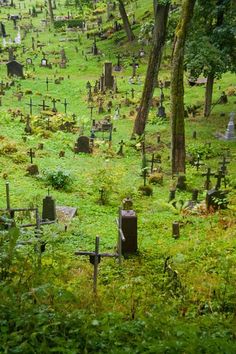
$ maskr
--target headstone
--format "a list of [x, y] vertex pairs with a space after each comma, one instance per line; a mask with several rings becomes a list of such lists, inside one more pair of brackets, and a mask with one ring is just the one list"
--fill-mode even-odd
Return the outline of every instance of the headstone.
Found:
[[111, 62], [107, 62], [107, 64], [106, 62], [104, 67], [105, 83], [105, 87], [106, 89], [110, 89], [112, 90], [114, 86], [114, 76], [112, 74], [112, 64]]
[[236, 138], [235, 134], [234, 119], [235, 114], [233, 111], [230, 115], [230, 119], [228, 125], [224, 138], [226, 140], [235, 140]]
[[48, 194], [43, 200], [43, 204], [42, 219], [44, 220], [48, 220], [52, 221], [56, 220], [57, 216], [56, 215], [56, 203], [54, 199], [50, 196]]
[[76, 216], [77, 212], [77, 208], [73, 207], [63, 206], [56, 206], [56, 214], [59, 221], [60, 222], [67, 223], [69, 222]]
[[90, 141], [89, 137], [85, 136], [80, 136], [77, 141], [74, 148], [74, 152], [77, 153], [91, 153], [90, 142]]
[[120, 225], [123, 232], [125, 239], [124, 243], [123, 241], [122, 244], [122, 254], [131, 254], [136, 253], [138, 248], [137, 239], [137, 218], [136, 213], [132, 210], [121, 210], [120, 213]]
[[23, 69], [23, 65], [15, 60], [11, 61], [10, 61], [6, 64], [7, 66], [7, 75], [10, 76], [14, 76], [14, 75], [19, 77], [24, 78]]

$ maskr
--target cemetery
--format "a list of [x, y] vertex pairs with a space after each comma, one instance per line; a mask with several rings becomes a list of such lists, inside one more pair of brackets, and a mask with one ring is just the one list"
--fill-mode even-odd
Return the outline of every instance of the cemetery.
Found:
[[219, 353], [234, 354], [236, 350], [236, 166], [236, 28], [235, 24], [236, 6], [234, 1], [216, 0], [205, 2], [198, 0], [65, 0], [0, 0], [0, 296], [0, 353], [65, 353], [138, 354]]

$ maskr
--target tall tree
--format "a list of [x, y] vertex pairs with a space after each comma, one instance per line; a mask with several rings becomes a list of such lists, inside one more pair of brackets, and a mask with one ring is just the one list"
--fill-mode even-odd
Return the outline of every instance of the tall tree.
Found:
[[48, 0], [48, 7], [51, 23], [52, 24], [54, 24], [54, 16], [53, 11], [52, 0]]
[[183, 81], [184, 73], [184, 52], [187, 33], [189, 24], [192, 18], [195, 2], [197, 0], [184, 0], [180, 19], [176, 29], [174, 43], [172, 58], [171, 85], [171, 122], [172, 138], [171, 142], [172, 162], [172, 174], [181, 173], [185, 173], [185, 136], [184, 113], [184, 79]]
[[[186, 69], [190, 72], [191, 76], [196, 78], [202, 74], [207, 78], [205, 97], [204, 116], [208, 117], [211, 111], [214, 80], [221, 77], [221, 75], [227, 71], [236, 71], [236, 58], [235, 15], [236, 7], [231, 0], [212, 0], [206, 1], [200, 0], [197, 2], [193, 20], [193, 25], [187, 42], [186, 51]], [[201, 40], [201, 46], [199, 43]]]
[[120, 13], [123, 23], [124, 29], [127, 35], [128, 40], [131, 42], [135, 39], [135, 36], [133, 32], [127, 15], [123, 0], [118, 0], [119, 4], [119, 9]]
[[153, 0], [155, 21], [153, 33], [152, 46], [150, 54], [144, 87], [141, 101], [137, 115], [134, 124], [133, 133], [141, 136], [144, 132], [150, 109], [152, 99], [157, 80], [158, 74], [160, 67], [162, 56], [164, 46], [166, 37], [168, 16], [170, 3], [169, 1], [163, 1]]

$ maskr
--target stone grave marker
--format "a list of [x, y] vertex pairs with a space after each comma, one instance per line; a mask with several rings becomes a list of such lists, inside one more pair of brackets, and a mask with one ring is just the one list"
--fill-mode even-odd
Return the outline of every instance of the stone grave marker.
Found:
[[53, 197], [49, 195], [48, 195], [43, 199], [43, 203], [42, 218], [43, 220], [47, 220], [54, 221], [57, 219], [56, 210], [56, 203]]
[[77, 141], [74, 148], [74, 152], [77, 153], [91, 153], [90, 141], [89, 137], [85, 136], [80, 136], [77, 140]]
[[11, 77], [11, 76], [15, 76], [19, 77], [24, 78], [23, 67], [23, 65], [15, 60], [11, 60], [13, 61], [9, 61], [6, 65], [7, 65], [7, 75]]

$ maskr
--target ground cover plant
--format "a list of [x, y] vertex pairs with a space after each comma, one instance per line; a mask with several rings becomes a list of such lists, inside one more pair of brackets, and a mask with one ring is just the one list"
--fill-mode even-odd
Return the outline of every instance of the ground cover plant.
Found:
[[[15, 6], [1, 6], [0, 20], [5, 26], [7, 37], [3, 37], [1, 49], [0, 82], [0, 196], [0, 353], [228, 353], [235, 353], [236, 347], [235, 341], [236, 275], [235, 271], [236, 223], [236, 144], [234, 140], [218, 139], [225, 134], [231, 112], [235, 111], [235, 74], [228, 71], [216, 80], [213, 92], [213, 103], [210, 117], [204, 117], [205, 84], [189, 86], [190, 72], [184, 72], [186, 117], [185, 122], [186, 154], [186, 190], [176, 189], [179, 175], [172, 175], [171, 164], [170, 85], [155, 89], [144, 136], [132, 137], [135, 117], [141, 98], [151, 44], [152, 19], [153, 15], [152, 1], [127, 1], [125, 5], [135, 37], [133, 43], [128, 42], [117, 5], [115, 9], [105, 1], [56, 2], [53, 6], [55, 24], [51, 25], [47, 2], [14, 1]], [[122, 258], [121, 265], [115, 258], [101, 257], [96, 293], [93, 292], [93, 267], [87, 256], [75, 256], [76, 251], [94, 251], [96, 235], [100, 237], [100, 252], [112, 254], [117, 252], [117, 217], [123, 200], [131, 196], [138, 219], [138, 252]], [[78, 209], [73, 219], [59, 218], [59, 222], [38, 227], [23, 228], [19, 225], [35, 223], [35, 208], [42, 216], [43, 200], [48, 195], [54, 198], [57, 206], [70, 206]], [[177, 1], [171, 9], [169, 30], [158, 79], [163, 82], [170, 81], [172, 43], [181, 3]], [[119, 53], [122, 71], [113, 71], [118, 92], [107, 90], [105, 94], [94, 92], [94, 85], [101, 75], [105, 61], [117, 64]], [[206, 192], [216, 186], [219, 163], [225, 155], [227, 163], [225, 176], [220, 187], [223, 197], [216, 195], [213, 200], [214, 208], [206, 208]], [[15, 59], [24, 65], [24, 78], [8, 77], [6, 67], [10, 47], [14, 47]], [[97, 122], [109, 117], [113, 125], [112, 140], [107, 132], [98, 133], [91, 128], [93, 119]], [[75, 144], [80, 136], [91, 137], [95, 135], [90, 153], [75, 153]], [[26, 209], [12, 215], [7, 209], [6, 182], [10, 185], [10, 207]], [[178, 221], [180, 229], [179, 239], [172, 236], [172, 225]], [[22, 16], [15, 29], [13, 20], [7, 20], [9, 14], [18, 14]], [[161, 99], [167, 116], [160, 118], [157, 112]], [[205, 184], [207, 167], [213, 172], [208, 189]], [[138, 65], [132, 84], [133, 54]], [[158, 161], [154, 166], [154, 174], [150, 172], [152, 153]], [[20, 25], [21, 43], [10, 43], [17, 35]], [[67, 28], [67, 17], [80, 28]], [[198, 189], [197, 203], [192, 201], [193, 189]], [[95, 34], [98, 55], [92, 55]], [[222, 91], [226, 93], [227, 101], [220, 102]], [[89, 81], [92, 86], [92, 100], [89, 100]], [[176, 188], [175, 196], [170, 200], [169, 193]], [[42, 65], [42, 59], [47, 59], [49, 66]], [[66, 65], [60, 65], [66, 55]], [[101, 16], [103, 24], [97, 25]], [[145, 139], [145, 160], [143, 153]]]

